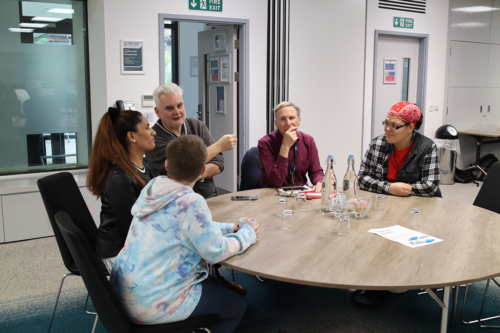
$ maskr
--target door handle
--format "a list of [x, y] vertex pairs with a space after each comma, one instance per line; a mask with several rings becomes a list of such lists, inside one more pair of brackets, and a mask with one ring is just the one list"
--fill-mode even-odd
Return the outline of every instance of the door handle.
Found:
[[482, 108], [483, 108], [481, 104], [480, 109], [480, 113], [482, 113]]
[[490, 105], [488, 105], [488, 111], [486, 112], [490, 113]]

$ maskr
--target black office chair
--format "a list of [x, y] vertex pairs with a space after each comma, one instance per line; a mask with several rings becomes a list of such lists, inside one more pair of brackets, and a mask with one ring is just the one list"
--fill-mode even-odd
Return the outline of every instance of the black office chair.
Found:
[[[50, 332], [51, 327], [64, 281], [67, 276], [80, 276], [79, 270], [60, 232], [55, 220], [55, 214], [59, 211], [66, 211], [70, 215], [77, 226], [83, 232], [89, 243], [91, 248], [95, 251], [97, 238], [97, 228], [80, 191], [72, 174], [67, 172], [62, 172], [39, 179], [37, 182], [56, 240], [65, 266], [68, 269], [69, 273], [63, 275], [58, 292], [47, 332]], [[108, 273], [103, 263], [101, 266], [103, 273]], [[88, 297], [84, 307], [87, 308]], [[95, 315], [95, 313], [85, 311], [89, 314]]]
[[71, 254], [80, 270], [81, 275], [102, 323], [108, 332], [113, 333], [140, 333], [138, 332], [151, 333], [159, 332], [166, 333], [178, 333], [189, 332], [200, 329], [209, 330], [202, 328], [218, 323], [220, 320], [217, 315], [208, 315], [197, 317], [187, 319], [183, 321], [157, 325], [138, 325], [130, 322], [126, 314], [124, 307], [112, 288], [102, 270], [101, 263], [90, 246], [84, 235], [72, 221], [71, 217], [65, 212], [58, 212], [55, 218], [64, 239], [68, 247]]
[[[500, 206], [498, 203], [498, 192], [500, 188], [500, 162], [496, 162], [491, 166], [480, 190], [473, 204], [474, 205], [494, 212], [500, 214]], [[500, 328], [500, 326], [485, 325], [481, 325], [481, 322], [490, 320], [500, 318], [500, 315], [485, 318], [481, 318], [490, 282], [493, 281], [500, 288], [500, 284], [494, 279], [489, 279], [486, 284], [480, 312], [477, 320], [468, 321], [464, 321], [463, 317], [463, 313], [466, 301], [468, 286], [466, 287], [463, 305], [461, 315], [461, 319], [464, 324], [469, 324], [478, 323], [480, 328]]]
[[248, 150], [245, 154], [242, 161], [241, 168], [241, 176], [240, 191], [248, 190], [253, 189], [260, 188], [260, 180], [261, 176], [260, 165], [260, 159], [258, 149], [257, 147], [253, 147]]

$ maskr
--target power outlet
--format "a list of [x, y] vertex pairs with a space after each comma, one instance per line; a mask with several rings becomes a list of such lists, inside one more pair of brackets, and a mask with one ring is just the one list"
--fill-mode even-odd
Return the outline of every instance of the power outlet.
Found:
[[439, 105], [430, 105], [429, 108], [429, 112], [435, 112], [439, 111]]

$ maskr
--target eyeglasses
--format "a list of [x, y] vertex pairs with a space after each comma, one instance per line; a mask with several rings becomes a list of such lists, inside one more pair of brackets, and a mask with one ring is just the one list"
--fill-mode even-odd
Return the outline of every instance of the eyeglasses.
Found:
[[397, 130], [401, 128], [409, 125], [411, 123], [406, 123], [402, 125], [399, 125], [391, 124], [385, 120], [383, 122], [382, 120], [382, 125], [383, 123], [384, 127], [389, 127], [394, 130]]

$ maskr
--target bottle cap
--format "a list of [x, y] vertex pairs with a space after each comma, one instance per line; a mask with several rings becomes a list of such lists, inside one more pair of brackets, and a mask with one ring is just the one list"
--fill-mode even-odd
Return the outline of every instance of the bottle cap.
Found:
[[332, 155], [328, 155], [329, 158], [334, 156]]
[[353, 157], [352, 153], [350, 156], [349, 154], [349, 157]]

